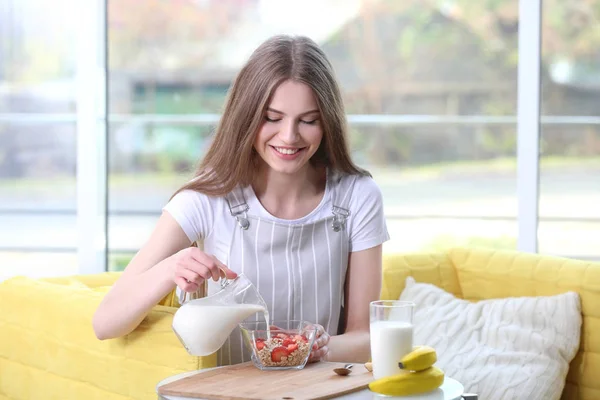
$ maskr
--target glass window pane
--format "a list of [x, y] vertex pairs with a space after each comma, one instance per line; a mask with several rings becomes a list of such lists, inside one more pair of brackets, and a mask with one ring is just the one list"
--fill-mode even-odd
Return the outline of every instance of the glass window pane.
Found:
[[123, 271], [135, 254], [135, 252], [120, 252], [113, 250], [108, 260], [108, 268], [107, 268], [109, 272], [119, 272]]
[[70, 0], [47, 1], [41, 0], [3, 0], [0, 5], [0, 112], [9, 113], [67, 113], [75, 111], [75, 89], [74, 80], [75, 70], [76, 18], [69, 10]]
[[600, 249], [597, 233], [600, 229], [600, 132], [600, 37], [598, 33], [598, 13], [600, 9], [600, 0], [562, 2], [557, 0], [543, 1], [542, 62], [543, 67], [542, 106], [543, 121], [541, 139], [539, 248], [541, 252], [577, 257], [600, 259]]
[[109, 244], [111, 251], [109, 270], [113, 264], [117, 268], [123, 260], [122, 253], [135, 253], [147, 239], [164, 205], [177, 188], [190, 177], [190, 172], [203, 152], [211, 129], [211, 125], [184, 124], [142, 123], [124, 118], [123, 122], [111, 124], [109, 132], [109, 155], [110, 159], [109, 192]]
[[[42, 123], [38, 124], [10, 123], [0, 123], [0, 261], [3, 276], [21, 274], [39, 274], [44, 272], [48, 275], [63, 274], [67, 271], [76, 271], [76, 260], [75, 256], [77, 242], [76, 221], [76, 195], [75, 172], [76, 161], [75, 136], [75, 125], [71, 123]], [[54, 255], [47, 262], [43, 260], [48, 251]], [[56, 253], [69, 253], [63, 258]]]
[[0, 279], [15, 275], [49, 276], [77, 273], [76, 194], [75, 176], [76, 164], [75, 66], [76, 62], [76, 16], [71, 11], [72, 2], [68, 0], [49, 1], [39, 0], [2, 0], [0, 4], [0, 263]]
[[[511, 249], [516, 248], [516, 197], [515, 127], [513, 123], [491, 127], [475, 126], [460, 127], [458, 137], [450, 134], [452, 127], [440, 126], [404, 126], [392, 128], [377, 126], [352, 128], [352, 136], [355, 159], [367, 166], [380, 186], [384, 197], [389, 232], [391, 237], [389, 248], [397, 251], [440, 250], [454, 246], [471, 245]], [[492, 160], [479, 160], [480, 154], [491, 151], [495, 152]], [[370, 138], [363, 145], [364, 138]]]
[[[133, 0], [109, 1], [111, 150], [110, 179], [111, 222], [129, 216], [146, 220], [151, 227], [174, 189], [191, 177], [191, 171], [205, 149], [211, 122], [218, 118], [228, 86], [253, 49], [274, 33], [305, 34], [318, 42], [330, 58], [339, 79], [350, 120], [353, 153], [360, 164], [371, 171], [383, 190], [392, 241], [386, 247], [406, 251], [446, 248], [456, 244], [476, 244], [502, 248], [516, 248], [516, 146], [515, 125], [517, 78], [518, 0], [491, 2], [455, 1], [451, 2], [330, 0], [318, 1], [321, 12], [310, 14], [311, 25], [306, 23], [301, 14], [311, 9], [310, 3], [248, 0], [177, 2], [148, 1], [142, 13]], [[125, 251], [131, 241], [109, 237], [110, 249]], [[162, 123], [139, 122], [137, 114], [163, 115]], [[128, 192], [129, 182], [137, 188]]]

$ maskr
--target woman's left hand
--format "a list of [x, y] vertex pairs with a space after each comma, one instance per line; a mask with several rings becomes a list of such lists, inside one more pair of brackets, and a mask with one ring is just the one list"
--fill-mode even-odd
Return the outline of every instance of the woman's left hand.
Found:
[[317, 362], [323, 359], [325, 359], [328, 353], [328, 344], [330, 339], [330, 335], [325, 331], [324, 327], [318, 324], [312, 325], [317, 328], [316, 333], [316, 338], [313, 344], [313, 347], [310, 354], [308, 362]]

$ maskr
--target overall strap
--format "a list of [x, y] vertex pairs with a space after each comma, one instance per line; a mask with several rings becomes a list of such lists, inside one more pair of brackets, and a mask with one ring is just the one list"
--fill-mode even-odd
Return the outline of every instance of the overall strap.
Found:
[[247, 204], [241, 187], [237, 186], [235, 189], [226, 195], [226, 199], [231, 215], [237, 219], [239, 225], [242, 229], [247, 230], [249, 226], [249, 221], [247, 217], [247, 212], [249, 208], [248, 204]]
[[334, 215], [334, 219], [332, 225], [333, 231], [338, 232], [345, 228], [347, 218], [350, 216], [350, 206], [349, 208], [350, 201], [357, 175], [337, 175], [337, 174], [332, 177], [333, 188], [332, 193], [332, 212]]

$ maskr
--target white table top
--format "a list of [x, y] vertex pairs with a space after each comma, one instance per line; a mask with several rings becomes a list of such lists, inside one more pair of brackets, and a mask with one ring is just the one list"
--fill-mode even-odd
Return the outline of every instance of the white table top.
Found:
[[[434, 391], [424, 394], [413, 396], [392, 397], [380, 395], [372, 392], [368, 389], [358, 391], [335, 398], [341, 400], [365, 400], [380, 399], [393, 400], [393, 399], [404, 400], [460, 400], [464, 392], [464, 387], [457, 381], [447, 376], [442, 386]], [[158, 394], [158, 388], [163, 385], [179, 379], [207, 371], [213, 368], [192, 371], [176, 375], [165, 379], [159, 382], [156, 387], [157, 395], [159, 400], [190, 400], [190, 397], [168, 396], [162, 396]], [[195, 398], [194, 400], [207, 400], [205, 399]]]

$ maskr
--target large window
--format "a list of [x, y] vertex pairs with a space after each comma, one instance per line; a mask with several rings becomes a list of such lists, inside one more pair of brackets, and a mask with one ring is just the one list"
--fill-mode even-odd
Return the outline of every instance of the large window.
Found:
[[600, 1], [575, 1], [547, 0], [543, 2], [542, 57], [542, 127], [541, 134], [539, 251], [582, 258], [600, 258], [600, 171], [600, 20]]
[[[501, 6], [483, 6], [461, 1], [453, 7], [439, 7], [437, 2], [355, 1], [320, 1], [329, 12], [310, 13], [311, 24], [302, 23], [301, 13], [312, 9], [303, 2], [252, 1], [172, 2], [152, 0], [142, 18], [134, 1], [109, 2], [111, 114], [112, 119], [110, 161], [111, 235], [109, 239], [111, 254], [133, 252], [145, 239], [161, 207], [175, 188], [189, 178], [194, 163], [201, 157], [227, 89], [249, 52], [260, 42], [276, 32], [305, 34], [315, 39], [330, 57], [340, 81], [350, 122], [353, 153], [359, 163], [371, 171], [383, 190], [391, 240], [386, 246], [403, 251], [439, 249], [458, 244], [475, 244], [506, 248], [516, 247], [516, 118], [517, 29], [499, 32], [505, 16], [517, 24], [517, 1], [507, 1]], [[504, 45], [495, 48], [488, 29], [478, 26], [472, 15], [483, 14], [497, 27], [492, 31]], [[202, 24], [207, 20], [214, 21], [213, 25]]]
[[65, 9], [66, 1], [51, 2], [36, 0], [5, 0], [0, 3], [0, 280], [12, 275], [23, 274], [38, 276], [77, 273], [76, 192], [76, 125], [74, 29], [75, 16]]
[[[529, 117], [519, 109], [518, 71], [536, 76], [536, 67], [527, 60], [519, 64], [519, 28], [532, 27], [537, 10], [535, 1], [324, 0], [302, 1], [256, 0], [147, 0], [142, 9], [136, 0], [93, 0], [107, 8], [97, 19], [106, 23], [107, 35], [93, 36], [91, 45], [107, 51], [106, 77], [108, 86], [107, 116], [90, 114], [92, 119], [107, 118], [108, 157], [101, 160], [107, 167], [107, 243], [77, 225], [77, 207], [87, 203], [76, 196], [76, 187], [105, 184], [102, 179], [75, 174], [77, 137], [85, 139], [99, 132], [77, 130], [76, 72], [78, 68], [72, 15], [58, 2], [7, 0], [0, 7], [0, 277], [18, 274], [64, 274], [91, 270], [78, 265], [76, 253], [84, 236], [108, 251], [108, 262], [92, 269], [121, 270], [147, 238], [171, 193], [188, 179], [206, 149], [232, 79], [252, 50], [263, 40], [276, 33], [304, 34], [318, 42], [331, 59], [342, 87], [350, 125], [352, 151], [357, 163], [371, 171], [383, 192], [391, 239], [384, 251], [429, 251], [465, 244], [517, 250], [519, 238], [528, 235], [534, 244], [536, 230], [523, 230], [519, 224], [528, 212], [519, 206], [524, 198], [536, 202], [537, 190], [522, 189], [522, 170], [518, 170], [518, 124]], [[600, 259], [600, 248], [592, 232], [600, 227], [600, 158], [600, 48], [597, 31], [600, 0], [544, 0], [541, 42], [541, 106], [539, 226], [538, 235], [540, 252]], [[534, 149], [521, 147], [519, 152], [537, 163]], [[533, 11], [521, 17], [520, 6]], [[49, 8], [40, 21], [40, 6]]]

